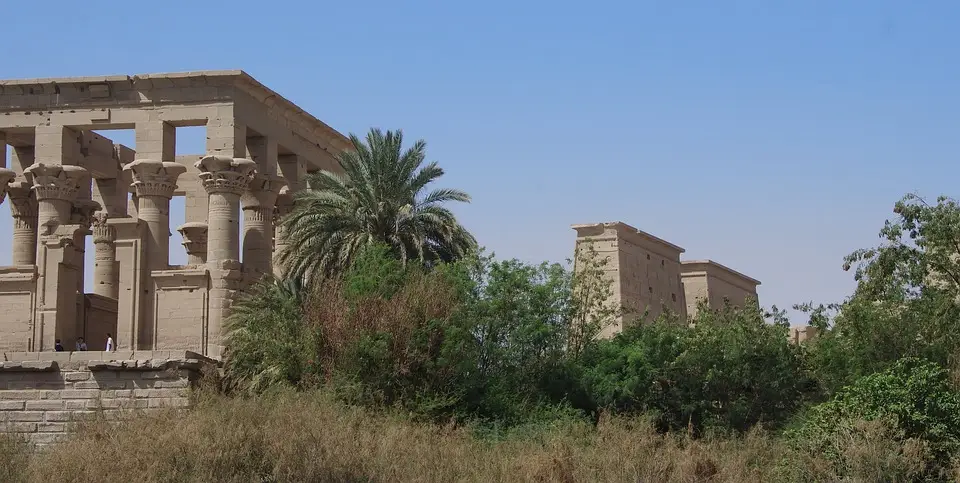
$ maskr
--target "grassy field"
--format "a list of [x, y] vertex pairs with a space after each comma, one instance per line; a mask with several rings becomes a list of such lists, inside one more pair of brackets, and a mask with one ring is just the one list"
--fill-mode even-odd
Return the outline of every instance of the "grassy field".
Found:
[[[706, 438], [693, 441], [681, 435], [658, 435], [644, 421], [602, 418], [598, 425], [566, 421], [553, 427], [530, 429], [498, 438], [480, 437], [470, 428], [456, 428], [416, 423], [400, 415], [343, 406], [324, 393], [290, 393], [246, 399], [204, 398], [194, 410], [183, 413], [164, 412], [140, 415], [113, 424], [97, 420], [77, 429], [74, 439], [41, 452], [32, 452], [14, 439], [6, 438], [0, 446], [0, 482], [54, 482], [67, 481], [136, 482], [437, 481], [625, 482], [630, 481], [836, 481], [838, 469], [819, 459], [798, 456], [774, 436], [757, 430], [742, 438]], [[846, 473], [854, 481], [902, 481], [917, 469], [908, 449], [867, 428], [843, 450], [848, 454]]]

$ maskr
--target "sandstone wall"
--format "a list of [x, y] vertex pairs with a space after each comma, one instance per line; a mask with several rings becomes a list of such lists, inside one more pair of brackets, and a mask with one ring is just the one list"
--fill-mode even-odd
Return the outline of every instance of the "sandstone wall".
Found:
[[21, 350], [29, 350], [35, 337], [31, 323], [33, 302], [36, 296], [36, 267], [0, 267], [0, 303], [3, 313], [0, 317], [0, 345], [0, 350], [10, 351]]
[[190, 406], [189, 389], [200, 377], [205, 367], [214, 367], [215, 362], [191, 352], [152, 351], [144, 352], [89, 352], [5, 353], [0, 372], [0, 432], [17, 433], [40, 445], [52, 443], [67, 437], [70, 431], [82, 429], [76, 423], [89, 418], [117, 419], [121, 415], [164, 408], [184, 408]]

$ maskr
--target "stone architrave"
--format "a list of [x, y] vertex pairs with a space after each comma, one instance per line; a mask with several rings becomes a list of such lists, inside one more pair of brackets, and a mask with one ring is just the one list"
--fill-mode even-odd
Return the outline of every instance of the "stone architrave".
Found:
[[10, 199], [10, 209], [14, 223], [13, 230], [12, 263], [16, 266], [36, 265], [37, 243], [38, 202], [32, 187], [32, 181], [16, 180], [8, 184], [7, 194]]
[[38, 229], [40, 235], [50, 235], [54, 233], [59, 225], [66, 224], [70, 222], [73, 203], [76, 199], [82, 184], [90, 181], [89, 173], [84, 167], [72, 165], [49, 165], [42, 163], [36, 163], [26, 169], [25, 173], [33, 183], [33, 188], [38, 204]]
[[280, 190], [275, 204], [274, 215], [274, 244], [273, 263], [274, 275], [278, 277], [282, 277], [283, 273], [280, 262], [280, 255], [285, 250], [286, 242], [284, 235], [284, 229], [281, 221], [294, 210], [294, 198], [289, 186], [285, 186]]
[[123, 171], [130, 173], [137, 201], [137, 217], [145, 222], [148, 234], [146, 249], [147, 257], [147, 268], [151, 270], [160, 270], [169, 268], [169, 205], [177, 186], [177, 178], [187, 170], [186, 166], [173, 162], [164, 162], [146, 159], [138, 159], [124, 166]]
[[188, 265], [197, 266], [205, 264], [207, 255], [207, 245], [208, 227], [206, 223], [198, 222], [189, 222], [182, 225], [178, 228], [183, 240], [182, 243], [188, 256]]
[[240, 198], [256, 174], [256, 164], [253, 160], [217, 155], [207, 155], [195, 164], [203, 187], [208, 194], [208, 207], [207, 266], [210, 272], [212, 287], [210, 291], [207, 342], [207, 354], [218, 358], [222, 348], [221, 344], [223, 323], [229, 313], [232, 302], [240, 288], [242, 273], [239, 258], [239, 219]]
[[94, 293], [106, 297], [114, 299], [119, 299], [119, 265], [116, 259], [116, 229], [108, 223], [109, 216], [107, 212], [101, 211], [94, 214], [92, 228], [95, 251], [94, 282]]
[[286, 186], [286, 181], [281, 177], [270, 175], [256, 175], [241, 198], [244, 217], [243, 250], [243, 269], [251, 282], [256, 280], [264, 275], [272, 273], [272, 266], [274, 227], [275, 206], [280, 190]]

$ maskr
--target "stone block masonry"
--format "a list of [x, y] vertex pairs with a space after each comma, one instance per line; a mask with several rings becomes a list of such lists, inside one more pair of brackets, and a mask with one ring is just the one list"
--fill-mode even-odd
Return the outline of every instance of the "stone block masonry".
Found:
[[65, 439], [80, 421], [91, 418], [115, 419], [125, 414], [168, 408], [188, 408], [191, 404], [190, 391], [205, 371], [216, 368], [216, 361], [188, 351], [148, 351], [106, 352], [5, 353], [0, 372], [0, 432], [21, 434], [36, 445], [45, 445]]
[[581, 248], [591, 247], [601, 259], [606, 261], [604, 276], [611, 285], [610, 303], [622, 310], [622, 315], [601, 332], [602, 337], [611, 337], [620, 332], [629, 324], [638, 323], [642, 314], [647, 313], [647, 320], [653, 320], [666, 309], [682, 318], [695, 317], [699, 301], [706, 301], [711, 308], [720, 309], [728, 302], [741, 308], [750, 300], [756, 301], [759, 281], [710, 260], [680, 261], [685, 249], [621, 222], [606, 222], [573, 225], [577, 235], [575, 254], [577, 261], [581, 256]]
[[[91, 349], [103, 349], [107, 333], [112, 334], [116, 348], [126, 350], [187, 350], [218, 359], [223, 349], [223, 323], [237, 297], [254, 281], [283, 269], [274, 263], [278, 236], [276, 217], [290, 212], [294, 191], [305, 188], [304, 175], [321, 169], [340, 171], [337, 155], [354, 147], [348, 138], [241, 71], [206, 71], [200, 72], [46, 79], [0, 80], [0, 204], [10, 197], [13, 266], [0, 268], [0, 304], [6, 311], [0, 322], [0, 351], [51, 351], [57, 339], [70, 349], [82, 337]], [[182, 231], [190, 258], [188, 266], [170, 265], [169, 248], [171, 198], [185, 196]], [[195, 126], [206, 130], [206, 149], [198, 154], [176, 155], [177, 130]], [[86, 240], [92, 234], [95, 253], [93, 280], [95, 299], [84, 293]], [[133, 129], [136, 149], [114, 143], [98, 131]]]

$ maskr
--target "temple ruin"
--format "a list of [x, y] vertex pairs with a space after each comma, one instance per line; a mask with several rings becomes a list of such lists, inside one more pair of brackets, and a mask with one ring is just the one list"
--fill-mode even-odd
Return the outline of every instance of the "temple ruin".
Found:
[[[304, 186], [305, 176], [313, 171], [339, 169], [334, 156], [350, 147], [349, 139], [241, 71], [210, 71], [186, 73], [0, 81], [0, 159], [7, 163], [0, 170], [0, 202], [7, 198], [14, 221], [12, 266], [0, 267], [0, 352], [52, 351], [56, 338], [70, 349], [79, 336], [87, 340], [90, 351], [103, 350], [107, 332], [114, 335], [118, 350], [127, 351], [185, 350], [216, 359], [221, 356], [224, 319], [239, 291], [275, 269], [274, 252], [284, 242], [275, 222], [292, 208], [292, 194]], [[170, 200], [177, 195], [185, 197], [185, 224], [178, 226], [188, 258], [186, 266], [170, 266]], [[205, 126], [206, 146], [204, 154], [176, 155], [177, 127]], [[93, 293], [84, 293], [84, 249], [88, 235], [94, 243]], [[96, 131], [134, 129], [135, 149], [117, 144]]]
[[576, 253], [589, 244], [606, 264], [603, 271], [612, 285], [611, 302], [623, 308], [623, 315], [611, 326], [604, 328], [602, 336], [612, 336], [621, 331], [625, 325], [636, 322], [645, 312], [650, 320], [667, 310], [684, 317], [695, 317], [699, 301], [706, 301], [711, 308], [721, 308], [727, 303], [741, 307], [748, 303], [757, 303], [757, 289], [761, 282], [711, 260], [680, 261], [685, 249], [621, 222], [572, 225], [577, 234]]

